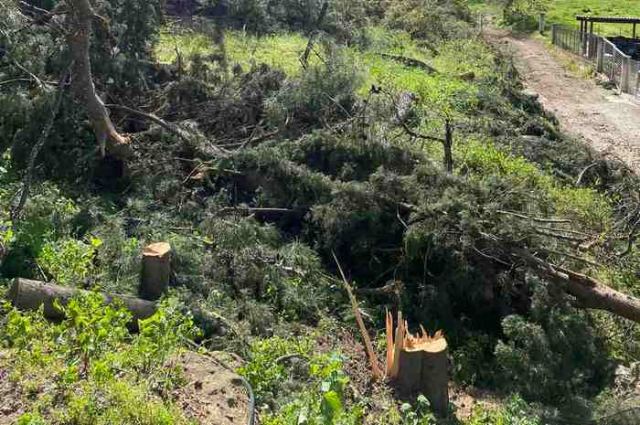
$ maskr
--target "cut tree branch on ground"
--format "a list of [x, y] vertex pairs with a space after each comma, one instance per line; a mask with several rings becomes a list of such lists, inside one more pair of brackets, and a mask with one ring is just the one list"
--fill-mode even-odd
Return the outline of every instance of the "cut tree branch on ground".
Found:
[[384, 374], [380, 368], [378, 360], [373, 348], [373, 346], [359, 309], [358, 302], [337, 258], [336, 254], [332, 252], [333, 257], [338, 269], [349, 298], [355, 318], [365, 345], [365, 349], [369, 360], [372, 371], [372, 376], [374, 380], [380, 380], [384, 378]]
[[422, 61], [416, 59], [403, 56], [383, 53], [379, 53], [379, 56], [386, 59], [390, 59], [403, 64], [407, 66], [414, 67], [421, 69], [425, 71], [430, 74], [437, 74], [440, 72], [430, 65]]
[[596, 279], [583, 274], [549, 262], [537, 256], [527, 249], [515, 246], [493, 235], [481, 233], [484, 238], [506, 254], [514, 265], [518, 263], [523, 264], [540, 276], [547, 279], [553, 283], [560, 285], [565, 292], [575, 297], [580, 308], [603, 310], [640, 324], [640, 299], [616, 290], [610, 286]]
[[499, 214], [508, 215], [527, 220], [530, 220], [536, 222], [545, 223], [568, 224], [572, 222], [571, 220], [567, 219], [555, 218], [551, 218], [535, 217], [529, 216], [523, 213], [501, 210], [495, 211]]
[[531, 266], [555, 282], [563, 285], [566, 292], [576, 297], [582, 308], [605, 310], [640, 324], [640, 299], [628, 295], [615, 290], [609, 286], [593, 278], [547, 262], [535, 256], [527, 250], [517, 249], [513, 253]]
[[[108, 104], [104, 107], [121, 110], [121, 111], [147, 119], [153, 122], [173, 134], [179, 137], [183, 141], [190, 144], [194, 143], [192, 134], [191, 136], [188, 131], [175, 124], [166, 121], [156, 115], [118, 104]], [[219, 157], [225, 157], [230, 153], [219, 146], [212, 145]]]

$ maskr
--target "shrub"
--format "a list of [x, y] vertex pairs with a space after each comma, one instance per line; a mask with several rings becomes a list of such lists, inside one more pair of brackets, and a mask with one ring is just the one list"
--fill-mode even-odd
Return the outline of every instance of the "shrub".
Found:
[[63, 285], [78, 285], [83, 283], [92, 273], [94, 268], [93, 264], [95, 256], [96, 250], [102, 243], [101, 239], [90, 237], [88, 243], [73, 239], [64, 239], [56, 241], [49, 241], [45, 243], [37, 258], [38, 265], [50, 275], [56, 283]]
[[465, 2], [454, 0], [413, 0], [409, 1], [395, 0], [390, 3], [385, 12], [385, 20], [388, 26], [394, 29], [403, 29], [410, 33], [414, 38], [424, 40], [430, 43], [435, 43], [439, 41], [457, 38], [462, 39], [467, 38], [471, 33], [471, 26], [463, 19], [468, 19], [470, 15]]
[[509, 398], [504, 406], [499, 408], [489, 408], [483, 407], [475, 408], [470, 418], [465, 423], [465, 425], [486, 425], [490, 424], [501, 425], [542, 425], [543, 422], [532, 407], [516, 395]]
[[267, 112], [268, 121], [272, 126], [283, 127], [285, 123], [295, 119], [297, 129], [307, 130], [348, 118], [352, 115], [357, 99], [356, 92], [360, 85], [360, 77], [355, 69], [349, 65], [345, 57], [337, 52], [327, 60], [325, 64], [312, 66], [297, 79], [288, 80], [283, 88], [273, 97], [267, 100]]

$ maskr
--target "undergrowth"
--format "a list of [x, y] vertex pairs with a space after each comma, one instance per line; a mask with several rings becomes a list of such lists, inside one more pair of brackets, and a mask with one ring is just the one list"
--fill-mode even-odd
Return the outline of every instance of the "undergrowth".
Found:
[[[92, 135], [79, 108], [68, 95], [35, 171], [36, 182], [20, 217], [9, 217], [24, 176], [26, 154], [37, 138], [53, 91], [27, 91], [13, 84], [1, 104], [12, 112], [1, 123], [3, 156], [0, 165], [0, 270], [3, 286], [16, 276], [98, 291], [137, 294], [141, 249], [151, 242], [168, 241], [173, 247], [171, 295], [152, 318], [139, 322], [139, 333], [129, 332], [130, 315], [93, 292], [61, 306], [67, 318], [59, 323], [46, 322], [41, 311], [28, 313], [3, 306], [1, 367], [28, 407], [20, 423], [186, 423], [190, 421], [169, 395], [183, 383], [172, 359], [197, 325], [204, 348], [237, 352], [247, 361], [237, 369], [252, 385], [264, 424], [372, 424], [425, 425], [439, 423], [424, 396], [400, 401], [387, 385], [371, 386], [354, 365], [361, 341], [340, 336], [356, 324], [337, 274], [334, 256], [339, 259], [359, 298], [368, 328], [381, 331], [386, 309], [401, 309], [411, 324], [444, 330], [450, 345], [454, 387], [479, 386], [495, 395], [498, 405], [480, 404], [469, 417], [447, 421], [468, 424], [540, 425], [552, 411], [558, 418], [570, 411], [588, 417], [616, 393], [615, 367], [632, 362], [639, 354], [635, 326], [609, 314], [576, 308], [575, 299], [514, 254], [526, 249], [542, 260], [611, 282], [616, 288], [638, 295], [636, 270], [640, 261], [633, 239], [636, 180], [620, 164], [602, 158], [560, 132], [555, 118], [523, 90], [512, 62], [478, 39], [466, 2], [454, 0], [391, 1], [387, 9], [351, 1], [333, 4], [305, 65], [300, 61], [317, 17], [315, 3], [238, 0], [230, 2], [225, 20], [196, 19], [191, 23], [141, 28], [145, 49], [138, 57], [128, 50], [96, 49], [97, 63], [110, 64], [106, 51], [118, 56], [115, 80], [101, 66], [95, 77], [96, 88], [123, 103], [140, 105], [184, 130], [178, 135], [112, 110], [113, 121], [132, 135], [134, 155], [125, 165], [93, 154]], [[35, 73], [56, 80], [58, 55], [47, 64], [31, 53], [47, 30], [12, 47], [21, 62], [33, 55]], [[454, 163], [450, 171], [443, 168], [447, 129]], [[370, 293], [387, 285], [398, 289], [393, 293]], [[329, 318], [341, 326], [322, 327]]]
[[182, 314], [175, 301], [166, 301], [153, 316], [138, 322], [139, 333], [131, 334], [127, 327], [132, 320], [131, 314], [117, 304], [105, 305], [102, 294], [92, 293], [71, 299], [66, 305], [57, 305], [67, 318], [57, 325], [44, 319], [42, 309], [34, 312], [20, 312], [7, 305], [2, 306], [2, 346], [5, 353], [0, 367], [10, 383], [17, 386], [29, 409], [17, 422], [25, 424], [45, 423], [42, 417], [47, 416], [47, 423], [107, 424], [116, 422], [126, 424], [164, 424], [191, 423], [172, 402], [169, 396], [172, 390], [181, 384], [181, 371], [171, 358], [183, 347], [182, 339], [193, 336], [194, 329], [190, 318]]

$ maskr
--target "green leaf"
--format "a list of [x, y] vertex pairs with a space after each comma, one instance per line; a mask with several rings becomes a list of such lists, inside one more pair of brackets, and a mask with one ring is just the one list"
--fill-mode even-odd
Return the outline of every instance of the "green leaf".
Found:
[[321, 407], [321, 412], [325, 421], [330, 423], [342, 412], [343, 406], [342, 401], [338, 393], [334, 391], [327, 391], [323, 396]]

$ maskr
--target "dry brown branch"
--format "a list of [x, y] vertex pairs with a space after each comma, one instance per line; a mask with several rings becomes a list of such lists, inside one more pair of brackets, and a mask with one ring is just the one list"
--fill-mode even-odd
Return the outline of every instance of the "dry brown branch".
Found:
[[369, 360], [372, 371], [372, 376], [374, 380], [378, 380], [383, 379], [384, 375], [380, 369], [378, 360], [373, 348], [373, 346], [359, 309], [358, 303], [350, 285], [334, 252], [332, 252], [333, 257], [341, 276], [345, 288], [349, 297], [354, 315], [365, 345], [365, 349]]

